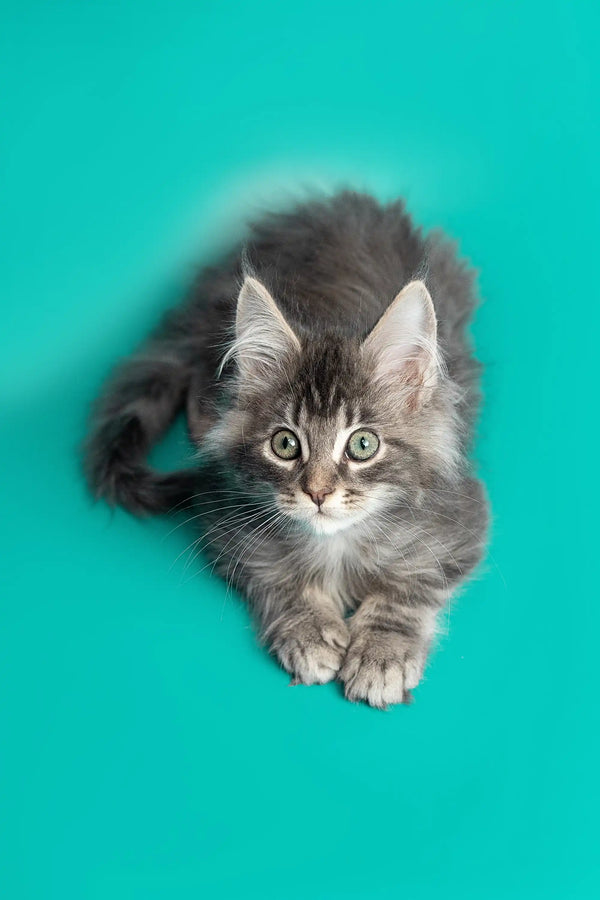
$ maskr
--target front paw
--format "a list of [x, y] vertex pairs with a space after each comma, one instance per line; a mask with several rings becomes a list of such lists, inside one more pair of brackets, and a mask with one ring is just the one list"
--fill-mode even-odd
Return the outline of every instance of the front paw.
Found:
[[279, 627], [271, 643], [271, 649], [277, 656], [281, 664], [293, 677], [292, 684], [323, 684], [335, 678], [341, 666], [350, 638], [348, 630], [343, 619], [327, 618], [307, 613], [305, 617], [294, 620]]
[[346, 697], [353, 702], [364, 701], [373, 706], [384, 710], [389, 704], [410, 702], [410, 690], [418, 685], [422, 675], [426, 656], [426, 649], [418, 643], [394, 632], [383, 632], [366, 628], [353, 635], [339, 677], [343, 683]]

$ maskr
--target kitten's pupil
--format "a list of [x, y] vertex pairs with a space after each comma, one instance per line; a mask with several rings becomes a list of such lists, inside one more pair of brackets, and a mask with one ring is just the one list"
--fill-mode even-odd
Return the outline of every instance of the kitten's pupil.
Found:
[[360, 445], [363, 450], [367, 450], [370, 445], [370, 443], [368, 439], [364, 437], [361, 437], [360, 441]]

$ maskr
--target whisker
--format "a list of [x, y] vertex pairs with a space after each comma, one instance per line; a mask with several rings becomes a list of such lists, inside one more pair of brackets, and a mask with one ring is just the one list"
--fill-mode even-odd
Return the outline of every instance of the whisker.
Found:
[[278, 510], [268, 521], [262, 525], [265, 531], [257, 533], [259, 539], [257, 544], [257, 539], [246, 545], [245, 549], [248, 551], [252, 549], [252, 553], [247, 553], [245, 558], [240, 554], [232, 572], [230, 578], [229, 574], [230, 564], [228, 567], [225, 579], [228, 585], [228, 591], [226, 596], [228, 596], [230, 589], [235, 583], [235, 574], [240, 564], [246, 565], [251, 557], [265, 542], [271, 535], [276, 528], [280, 521], [284, 518], [284, 514]]
[[249, 496], [249, 491], [240, 489], [216, 489], [204, 490], [195, 494], [193, 494], [180, 501], [167, 511], [168, 514], [174, 514], [179, 507], [189, 503], [197, 498], [204, 497], [214, 494], [235, 494], [244, 497]]
[[[248, 513], [243, 513], [236, 515], [218, 523], [207, 532], [203, 536], [191, 561], [217, 541], [225, 538], [233, 533], [232, 537], [229, 539], [220, 552], [219, 557], [222, 555], [238, 533], [253, 523], [257, 522], [261, 516], [268, 514], [271, 510], [262, 508], [256, 511]], [[212, 541], [205, 543], [205, 538], [216, 530], [218, 533]], [[226, 530], [223, 529], [226, 524]]]
[[[170, 568], [172, 568], [183, 554], [202, 544], [208, 536], [210, 534], [221, 527], [226, 525], [228, 526], [235, 522], [247, 514], [246, 513], [233, 513], [220, 519], [213, 527], [196, 539], [179, 553]], [[240, 527], [243, 523], [243, 518], [240, 524]]]
[[[480, 535], [478, 535], [462, 523], [459, 520], [435, 510], [430, 509], [426, 507], [421, 507], [422, 510], [431, 514], [448, 520], [458, 525], [465, 531], [475, 539], [479, 547], [483, 546], [485, 542]], [[497, 561], [488, 547], [487, 551], [487, 555], [497, 570], [503, 583], [505, 589], [507, 589], [507, 584], [502, 571]]]
[[263, 505], [257, 501], [253, 503], [231, 502], [233, 503], [223, 504], [219, 501], [211, 501], [216, 509], [205, 509], [194, 515], [179, 523], [162, 538], [163, 541], [180, 528], [197, 519], [207, 516], [216, 511], [231, 509], [239, 509], [257, 507]]
[[[446, 590], [449, 589], [448, 581], [439, 558], [427, 543], [427, 542], [414, 533], [414, 527], [410, 532], [412, 537], [426, 548], [434, 559], [438, 567]], [[452, 553], [437, 537], [419, 526], [415, 525], [419, 532], [433, 538], [448, 554], [452, 559], [462, 575], [462, 570]], [[390, 524], [394, 524], [397, 521], [406, 526], [408, 523], [398, 517], [395, 519], [384, 515], [381, 517], [385, 517]]]
[[462, 497], [467, 499], [480, 505], [486, 506], [486, 503], [466, 493], [448, 489], [433, 488], [429, 488], [430, 493], [443, 493], [450, 494]]

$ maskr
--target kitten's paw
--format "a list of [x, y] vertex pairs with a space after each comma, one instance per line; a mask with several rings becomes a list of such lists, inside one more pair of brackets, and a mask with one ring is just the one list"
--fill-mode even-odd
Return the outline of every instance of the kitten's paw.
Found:
[[371, 631], [367, 629], [359, 632], [352, 637], [339, 678], [343, 682], [346, 697], [353, 702], [364, 701], [374, 707], [385, 709], [388, 705], [410, 701], [410, 690], [416, 687], [421, 680], [426, 658], [426, 652], [424, 648], [399, 634]]
[[342, 663], [350, 638], [348, 630], [343, 620], [318, 618], [312, 616], [289, 625], [274, 639], [271, 648], [276, 654], [281, 664], [293, 677], [293, 684], [321, 684], [331, 681], [336, 677]]

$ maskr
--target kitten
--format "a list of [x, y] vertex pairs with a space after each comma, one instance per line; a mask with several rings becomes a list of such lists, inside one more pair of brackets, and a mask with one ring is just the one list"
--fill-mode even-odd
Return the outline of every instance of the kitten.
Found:
[[[87, 473], [95, 494], [139, 514], [191, 507], [202, 518], [209, 550], [219, 571], [250, 600], [264, 640], [296, 683], [313, 684], [339, 678], [349, 699], [381, 707], [407, 700], [422, 675], [439, 611], [482, 557], [487, 523], [487, 502], [466, 455], [478, 402], [478, 365], [473, 359], [466, 327], [475, 304], [471, 274], [442, 235], [422, 236], [399, 202], [384, 207], [368, 196], [345, 192], [268, 216], [253, 226], [246, 245], [200, 275], [188, 302], [171, 313], [138, 355], [125, 363], [101, 398], [87, 449]], [[161, 476], [144, 463], [148, 450], [183, 407], [202, 459], [197, 468]]]

